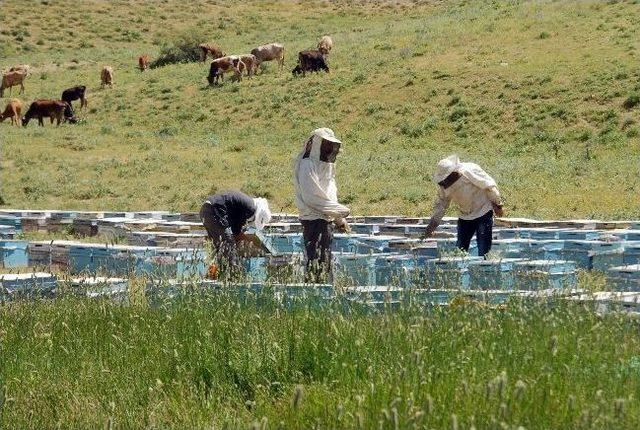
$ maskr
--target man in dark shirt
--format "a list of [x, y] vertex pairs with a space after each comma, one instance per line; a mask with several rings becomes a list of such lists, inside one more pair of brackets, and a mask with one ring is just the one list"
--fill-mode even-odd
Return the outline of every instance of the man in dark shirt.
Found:
[[242, 239], [243, 228], [251, 220], [259, 231], [272, 220], [267, 200], [263, 198], [253, 198], [239, 191], [233, 190], [215, 194], [206, 198], [200, 211], [200, 216], [219, 258], [221, 265], [233, 269], [238, 267], [237, 243]]

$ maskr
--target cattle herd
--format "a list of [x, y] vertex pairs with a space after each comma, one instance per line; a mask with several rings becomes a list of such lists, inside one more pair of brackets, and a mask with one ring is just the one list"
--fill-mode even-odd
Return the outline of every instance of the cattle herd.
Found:
[[[224, 80], [224, 73], [232, 73], [236, 81], [241, 81], [243, 73], [249, 78], [257, 73], [262, 63], [270, 61], [277, 61], [280, 71], [284, 67], [285, 47], [279, 43], [272, 43], [259, 46], [251, 50], [249, 54], [233, 55], [226, 55], [217, 44], [205, 43], [199, 45], [202, 62], [206, 61], [207, 57], [211, 55], [212, 59], [207, 80], [211, 86]], [[11, 98], [0, 116], [0, 123], [10, 117], [12, 124], [17, 125], [21, 122], [26, 127], [31, 119], [37, 119], [40, 126], [44, 126], [44, 118], [49, 117], [52, 125], [56, 121], [59, 126], [61, 122], [68, 121], [72, 123], [78, 122], [71, 103], [76, 100], [80, 100], [80, 109], [87, 107], [86, 86], [74, 86], [63, 91], [60, 100], [42, 99], [33, 101], [24, 116], [22, 116], [23, 102], [16, 98]], [[305, 50], [298, 52], [298, 63], [291, 73], [304, 75], [309, 71], [329, 71], [327, 59], [333, 44], [331, 37], [323, 36], [318, 43], [316, 49]], [[20, 94], [25, 92], [24, 81], [29, 76], [30, 68], [27, 64], [12, 67], [3, 73], [0, 88], [0, 98], [4, 96], [4, 91], [15, 86], [20, 86]], [[113, 86], [114, 76], [113, 68], [105, 65], [100, 72], [101, 88]], [[138, 67], [142, 72], [148, 68], [151, 60], [147, 54], [138, 57]]]

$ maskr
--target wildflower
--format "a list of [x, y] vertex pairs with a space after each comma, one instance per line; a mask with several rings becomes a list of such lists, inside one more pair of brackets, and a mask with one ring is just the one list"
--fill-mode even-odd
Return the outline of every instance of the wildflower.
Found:
[[556, 357], [558, 350], [558, 337], [555, 335], [551, 337], [550, 342], [550, 349], [552, 356]]
[[456, 414], [452, 414], [451, 416], [452, 430], [458, 430], [458, 421], [457, 416]]
[[520, 401], [522, 398], [526, 385], [522, 380], [518, 380], [515, 385], [515, 387], [514, 396], [516, 401]]
[[292, 401], [292, 407], [297, 410], [300, 405], [303, 395], [303, 386], [301, 385], [296, 385]]
[[624, 413], [625, 400], [621, 398], [619, 398], [614, 401], [614, 409], [615, 417], [618, 418], [622, 418], [622, 417]]

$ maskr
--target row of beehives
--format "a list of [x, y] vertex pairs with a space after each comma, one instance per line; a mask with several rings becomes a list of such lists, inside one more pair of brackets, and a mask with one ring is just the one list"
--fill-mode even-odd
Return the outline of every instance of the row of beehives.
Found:
[[[496, 247], [504, 247], [501, 258], [486, 260], [471, 256], [452, 257], [449, 252], [455, 248], [455, 242], [442, 240], [413, 249], [395, 248], [396, 238], [373, 236], [352, 237], [344, 235], [334, 241], [335, 279], [347, 285], [393, 285], [407, 287], [482, 289], [512, 289], [533, 290], [571, 286], [575, 284], [577, 268], [596, 267], [606, 271], [614, 289], [629, 291], [640, 291], [640, 271], [635, 263], [638, 259], [638, 249], [613, 248], [599, 253], [592, 248], [609, 243], [594, 241], [575, 241], [576, 243], [557, 241], [538, 241], [513, 239], [497, 242]], [[0, 264], [6, 268], [32, 267], [58, 270], [74, 274], [104, 274], [112, 276], [145, 276], [161, 278], [203, 277], [208, 266], [203, 249], [169, 248], [120, 245], [91, 244], [69, 241], [39, 241], [1, 240], [0, 245]], [[245, 267], [249, 278], [258, 281], [274, 280], [282, 282], [290, 282], [303, 279], [303, 259], [300, 250], [302, 246], [300, 234], [274, 234], [263, 237], [275, 254], [245, 259]], [[579, 245], [579, 249], [572, 249], [570, 245]]]
[[[9, 234], [23, 231], [27, 232], [34, 231], [49, 233], [61, 231], [72, 232], [82, 236], [105, 235], [113, 234], [118, 235], [136, 231], [150, 231], [182, 234], [189, 233], [203, 233], [203, 228], [197, 213], [173, 213], [165, 211], [125, 212], [97, 212], [22, 210], [0, 209], [0, 234]], [[556, 220], [545, 221], [517, 218], [496, 219], [496, 231], [502, 230], [502, 238], [522, 237], [523, 230], [531, 230], [534, 239], [570, 239], [591, 238], [604, 231], [627, 229], [640, 229], [640, 221]], [[355, 233], [374, 234], [386, 234], [410, 237], [417, 237], [424, 232], [429, 218], [393, 216], [364, 216], [348, 218]], [[292, 214], [274, 214], [270, 231], [296, 232], [301, 229], [296, 216]], [[455, 219], [446, 217], [441, 233], [451, 233]]]
[[0, 274], [0, 301], [45, 298], [73, 295], [104, 299], [126, 304], [139, 297], [142, 290], [148, 304], [159, 305], [185, 297], [218, 297], [222, 295], [242, 302], [267, 303], [276, 303], [287, 306], [301, 305], [307, 307], [313, 304], [320, 306], [329, 304], [340, 305], [361, 304], [370, 309], [387, 309], [404, 305], [430, 306], [451, 304], [456, 297], [475, 300], [492, 305], [499, 305], [510, 299], [523, 300], [545, 300], [558, 298], [586, 303], [594, 303], [598, 312], [621, 311], [640, 314], [640, 292], [605, 292], [587, 293], [575, 289], [527, 291], [490, 291], [443, 289], [408, 289], [375, 286], [338, 288], [331, 285], [321, 284], [223, 283], [205, 280], [193, 281], [162, 281], [132, 282], [124, 278], [88, 277], [60, 279], [49, 273], [38, 272], [18, 274]]

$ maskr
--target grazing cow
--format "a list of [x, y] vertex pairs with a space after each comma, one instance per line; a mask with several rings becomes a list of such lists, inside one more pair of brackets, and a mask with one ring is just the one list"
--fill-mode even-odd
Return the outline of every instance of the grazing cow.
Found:
[[206, 61], [208, 54], [210, 54], [213, 60], [226, 56], [218, 45], [211, 43], [204, 43], [199, 45], [199, 47], [202, 52], [202, 62]]
[[65, 110], [65, 118], [69, 119], [75, 117], [73, 110], [72, 102], [79, 99], [81, 103], [81, 109], [87, 106], [87, 101], [85, 96], [86, 92], [86, 86], [76, 86], [67, 89], [62, 92], [61, 100], [68, 103], [68, 109]]
[[304, 77], [307, 71], [315, 71], [324, 70], [329, 73], [329, 68], [326, 63], [324, 56], [321, 51], [317, 50], [306, 50], [304, 51], [300, 51], [298, 55], [298, 66], [291, 72], [294, 74], [302, 73]]
[[210, 71], [207, 79], [210, 85], [217, 84], [220, 77], [224, 81], [224, 73], [233, 72], [235, 77], [239, 81], [241, 81], [241, 76], [240, 67], [245, 67], [239, 56], [227, 56], [216, 59], [211, 62]]
[[113, 68], [109, 66], [104, 66], [101, 71], [101, 88], [103, 88], [107, 85], [109, 85], [109, 87], [113, 87]]
[[55, 118], [57, 122], [58, 127], [64, 119], [64, 113], [68, 105], [67, 102], [59, 100], [37, 100], [32, 102], [22, 121], [22, 125], [26, 127], [32, 118], [38, 118], [39, 125], [44, 126], [43, 117], [49, 117], [52, 125]]
[[139, 67], [140, 71], [144, 71], [145, 70], [149, 67], [150, 59], [149, 55], [144, 54], [146, 55], [141, 55], [138, 59]]
[[331, 37], [327, 35], [325, 35], [320, 39], [318, 43], [317, 48], [323, 55], [328, 55], [332, 48], [333, 43]]
[[12, 88], [14, 86], [20, 85], [21, 88], [20, 93], [24, 93], [25, 88], [23, 83], [29, 72], [24, 70], [19, 71], [18, 70], [14, 71], [10, 71], [3, 74], [2, 78], [2, 82], [0, 86], [0, 97], [3, 97], [4, 90], [8, 88]]
[[270, 43], [272, 44], [263, 45], [259, 46], [251, 51], [251, 54], [255, 56], [257, 60], [257, 66], [266, 61], [277, 60], [281, 70], [284, 65], [284, 45], [277, 43]]
[[241, 72], [245, 70], [248, 77], [250, 77], [255, 74], [258, 66], [258, 62], [255, 56], [251, 54], [244, 54], [239, 56], [241, 61], [240, 68], [239, 66]]
[[0, 116], [0, 122], [2, 122], [7, 118], [11, 117], [11, 123], [18, 126], [21, 115], [23, 104], [19, 99], [14, 99], [9, 100], [4, 111]]

